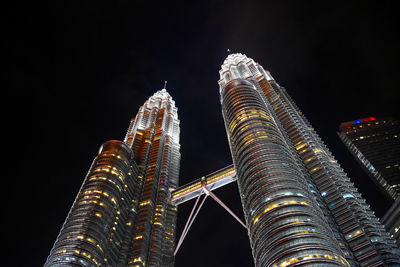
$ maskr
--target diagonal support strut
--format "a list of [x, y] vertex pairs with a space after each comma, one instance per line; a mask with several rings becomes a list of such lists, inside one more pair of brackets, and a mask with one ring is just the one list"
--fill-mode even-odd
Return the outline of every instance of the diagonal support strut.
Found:
[[205, 186], [203, 186], [204, 190], [206, 190], [206, 194], [208, 194], [218, 203], [232, 215], [241, 225], [247, 229], [247, 227], [245, 223], [241, 221], [239, 217], [234, 214], [220, 199]]
[[[177, 253], [177, 252], [182, 244], [184, 239], [186, 236], [196, 217], [204, 203], [206, 199], [209, 195], [219, 204], [231, 214], [243, 227], [247, 229], [247, 227], [245, 223], [241, 221], [239, 217], [234, 214], [217, 196], [209, 190], [205, 184], [204, 184], [199, 192], [194, 205], [187, 221], [177, 244], [176, 248], [174, 252], [174, 257]], [[205, 195], [198, 207], [197, 206], [198, 203], [200, 198], [204, 190]]]
[[[197, 204], [198, 202], [202, 193], [203, 189], [201, 190], [200, 190], [199, 194], [193, 207], [188, 219], [186, 223], [183, 231], [174, 252], [174, 256], [175, 256], [188, 232], [197, 215], [206, 199], [208, 195], [206, 193], [203, 199], [197, 209], [196, 210]], [[194, 213], [194, 217], [193, 214], [193, 212]]]

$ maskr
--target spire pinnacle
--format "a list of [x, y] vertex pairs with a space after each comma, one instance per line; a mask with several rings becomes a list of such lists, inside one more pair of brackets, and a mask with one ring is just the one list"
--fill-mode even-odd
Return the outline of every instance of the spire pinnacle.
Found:
[[165, 90], [166, 89], [167, 81], [165, 81], [164, 84], [163, 90]]

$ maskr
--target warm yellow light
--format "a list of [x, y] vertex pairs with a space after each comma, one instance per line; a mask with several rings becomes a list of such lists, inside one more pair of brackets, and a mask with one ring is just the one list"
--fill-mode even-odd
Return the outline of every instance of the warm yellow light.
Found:
[[137, 257], [139, 258], [134, 258], [133, 262], [141, 262], [141, 257]]
[[296, 150], [299, 150], [306, 146], [305, 142], [304, 144], [299, 144], [301, 145], [296, 146]]

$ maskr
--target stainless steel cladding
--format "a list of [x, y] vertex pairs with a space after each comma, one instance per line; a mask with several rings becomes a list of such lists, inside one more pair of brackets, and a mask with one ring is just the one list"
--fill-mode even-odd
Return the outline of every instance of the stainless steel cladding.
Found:
[[259, 93], [253, 83], [242, 79], [228, 81], [221, 90], [223, 114], [231, 148], [232, 155], [237, 174], [240, 193], [249, 233], [254, 259], [256, 266], [282, 266], [283, 262], [298, 261], [313, 264], [324, 264], [324, 266], [346, 266], [347, 264], [323, 215], [311, 193], [306, 180], [300, 171], [284, 137], [279, 128], [274, 117], [265, 105]]
[[157, 92], [146, 101], [129, 127], [125, 140], [133, 149], [136, 161], [139, 167], [139, 177], [143, 182], [137, 218], [129, 253], [128, 266], [173, 266], [174, 262], [175, 233], [176, 225], [177, 207], [170, 202], [171, 191], [177, 187], [178, 181], [180, 158], [179, 131], [179, 122], [174, 101], [167, 91], [164, 89]]
[[115, 266], [127, 257], [127, 251], [130, 239], [128, 234], [133, 226], [133, 222], [136, 216], [137, 204], [137, 194], [135, 194], [139, 186], [138, 176], [138, 169], [133, 159], [132, 150], [122, 142], [113, 140], [105, 143], [101, 148], [98, 155], [93, 162], [66, 220], [46, 262], [45, 266], [63, 266], [67, 265], [80, 266]]

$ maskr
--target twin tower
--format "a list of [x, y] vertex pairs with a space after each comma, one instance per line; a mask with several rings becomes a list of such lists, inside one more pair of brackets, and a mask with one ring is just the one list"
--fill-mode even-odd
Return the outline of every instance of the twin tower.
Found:
[[[242, 54], [230, 54], [221, 67], [219, 84], [222, 110], [233, 161], [232, 171], [238, 184], [255, 266], [394, 266], [400, 264], [399, 251], [371, 210], [302, 113], [287, 93], [262, 66]], [[177, 201], [170, 201], [177, 189], [180, 163], [179, 124], [175, 103], [166, 90], [162, 89], [148, 99], [131, 122], [124, 141], [109, 141], [103, 144], [98, 155], [94, 160], [44, 266], [173, 266], [176, 234]]]

